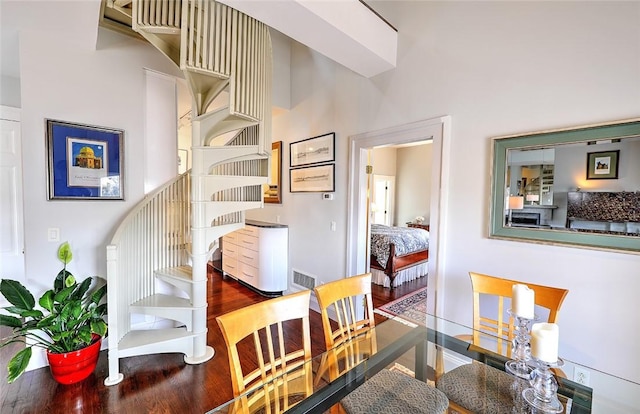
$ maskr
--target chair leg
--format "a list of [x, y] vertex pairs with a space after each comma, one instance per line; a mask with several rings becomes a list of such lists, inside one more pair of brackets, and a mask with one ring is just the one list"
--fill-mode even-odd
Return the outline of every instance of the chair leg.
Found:
[[326, 372], [327, 374], [328, 370], [328, 364], [327, 357], [326, 353], [322, 355], [322, 356], [320, 364], [318, 368], [317, 374], [315, 376], [314, 384], [314, 388], [317, 388], [318, 385], [323, 378]]
[[473, 414], [473, 412], [467, 410], [451, 401], [449, 401], [449, 405], [448, 410], [447, 409], [448, 414]]
[[444, 352], [442, 348], [440, 346], [436, 345], [436, 359], [435, 376], [436, 382], [444, 373]]
[[340, 403], [337, 403], [331, 407], [330, 410], [330, 414], [347, 414], [344, 409]]

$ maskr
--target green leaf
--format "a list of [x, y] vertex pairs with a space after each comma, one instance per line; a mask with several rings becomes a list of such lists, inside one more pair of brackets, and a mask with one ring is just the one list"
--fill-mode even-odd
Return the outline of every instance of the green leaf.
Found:
[[93, 312], [95, 316], [100, 318], [105, 315], [106, 315], [107, 311], [107, 304], [105, 303], [96, 307], [95, 311]]
[[92, 294], [91, 298], [91, 302], [98, 304], [105, 295], [106, 295], [107, 291], [107, 284], [103, 285]]
[[65, 266], [71, 261], [73, 257], [72, 253], [71, 248], [68, 242], [63, 242], [60, 246], [57, 253], [59, 260], [63, 262]]
[[34, 319], [39, 319], [43, 317], [43, 312], [37, 309], [33, 309], [35, 310], [30, 310], [24, 311], [21, 313], [21, 317], [25, 318], [30, 317]]
[[89, 344], [91, 341], [92, 337], [92, 333], [90, 328], [88, 327], [83, 327], [78, 333], [78, 339], [81, 340], [77, 342], [81, 342], [85, 344]]
[[92, 283], [92, 278], [89, 277], [82, 281], [82, 282], [73, 293], [71, 296], [76, 299], [82, 299], [85, 295], [89, 289]]
[[74, 286], [69, 286], [71, 287], [66, 287], [55, 294], [54, 299], [54, 301], [60, 303], [64, 303], [67, 298], [72, 293], [75, 288]]
[[64, 280], [66, 276], [66, 269], [62, 269], [56, 276], [55, 280], [54, 281], [54, 292], [59, 292], [64, 286]]
[[31, 347], [27, 347], [18, 352], [8, 363], [8, 369], [9, 373], [7, 379], [8, 383], [12, 383], [14, 381], [25, 371], [28, 364], [31, 358], [32, 352]]
[[35, 306], [35, 300], [33, 296], [22, 284], [17, 281], [8, 279], [3, 279], [0, 283], [0, 293], [13, 305], [21, 309], [30, 310]]
[[8, 306], [10, 307], [5, 307], [1, 309], [5, 309], [7, 312], [12, 313], [16, 315], [22, 315], [20, 314], [26, 310], [13, 306]]
[[59, 313], [59, 317], [61, 320], [68, 321], [70, 317], [72, 310], [73, 304], [71, 303], [66, 303]]
[[54, 303], [54, 296], [55, 294], [53, 290], [47, 290], [39, 300], [39, 303], [42, 307], [50, 312], [52, 312]]
[[75, 278], [71, 273], [67, 272], [68, 273], [67, 276], [64, 281], [65, 283], [65, 287], [71, 287], [75, 285], [76, 283]]
[[80, 302], [78, 301], [76, 301], [72, 303], [70, 308], [72, 317], [76, 319], [79, 318], [82, 312], [82, 307]]
[[41, 321], [37, 320], [29, 320], [27, 321], [23, 321], [22, 328], [23, 330], [27, 330], [36, 329], [38, 325]]
[[107, 329], [107, 325], [104, 321], [100, 320], [98, 321], [92, 321], [91, 324], [91, 331], [94, 333], [99, 335], [103, 337], [106, 335]]
[[73, 279], [73, 283], [71, 285], [76, 282], [71, 272], [67, 271], [66, 269], [62, 269], [57, 275], [54, 281], [54, 292], [57, 293], [63, 289], [70, 286], [66, 284]]
[[19, 318], [12, 316], [8, 315], [0, 314], [0, 326], [5, 326], [13, 328], [18, 328], [22, 326], [22, 322]]
[[39, 321], [35, 327], [39, 329], [47, 328], [51, 327], [56, 318], [56, 315], [49, 315], [43, 319]]

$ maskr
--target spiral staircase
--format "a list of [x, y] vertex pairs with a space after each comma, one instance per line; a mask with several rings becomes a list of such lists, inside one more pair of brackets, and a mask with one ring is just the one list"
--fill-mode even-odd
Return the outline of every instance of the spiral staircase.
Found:
[[[207, 345], [207, 263], [221, 236], [244, 226], [245, 211], [263, 206], [262, 184], [267, 183], [269, 175], [271, 91], [271, 42], [268, 29], [264, 24], [213, 0], [111, 0], [108, 7], [131, 18], [131, 28], [156, 47], [182, 70], [192, 95], [192, 169], [149, 195], [131, 211], [119, 226], [107, 248], [108, 315], [109, 331], [108, 344], [109, 372], [105, 385], [117, 385], [123, 378], [119, 365], [119, 359], [139, 355], [172, 352], [183, 353], [187, 364], [203, 363], [213, 357], [215, 351]], [[226, 103], [214, 109], [213, 101]]]

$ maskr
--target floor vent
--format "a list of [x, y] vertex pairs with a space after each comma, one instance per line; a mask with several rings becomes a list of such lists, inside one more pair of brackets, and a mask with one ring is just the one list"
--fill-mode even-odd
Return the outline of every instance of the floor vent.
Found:
[[316, 278], [299, 272], [295, 270], [293, 272], [293, 280], [295, 284], [308, 289], [313, 289], [315, 286]]

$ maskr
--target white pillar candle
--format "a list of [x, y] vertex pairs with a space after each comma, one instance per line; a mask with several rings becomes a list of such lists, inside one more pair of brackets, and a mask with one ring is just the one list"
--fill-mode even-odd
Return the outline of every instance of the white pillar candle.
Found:
[[535, 293], [533, 289], [529, 289], [526, 285], [520, 284], [514, 284], [512, 288], [512, 312], [516, 315], [528, 319], [534, 319], [534, 313]]
[[531, 355], [535, 358], [546, 362], [553, 363], [558, 362], [559, 328], [557, 324], [549, 323], [537, 323], [532, 326], [530, 345], [531, 343]]

